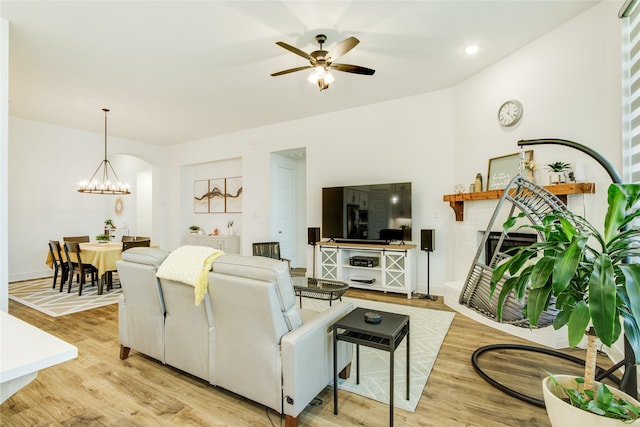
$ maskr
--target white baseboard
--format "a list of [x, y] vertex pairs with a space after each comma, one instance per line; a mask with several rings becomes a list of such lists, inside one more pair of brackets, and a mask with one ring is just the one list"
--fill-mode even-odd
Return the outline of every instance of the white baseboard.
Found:
[[51, 269], [45, 269], [43, 270], [29, 272], [9, 274], [9, 282], [14, 282], [19, 281], [30, 280], [49, 277], [53, 277], [53, 273]]

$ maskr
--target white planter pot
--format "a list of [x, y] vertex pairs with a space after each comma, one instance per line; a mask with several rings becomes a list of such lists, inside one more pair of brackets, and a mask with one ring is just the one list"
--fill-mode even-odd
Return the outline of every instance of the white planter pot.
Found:
[[558, 184], [563, 183], [566, 181], [564, 172], [552, 172], [549, 174], [549, 178], [550, 184]]
[[[623, 427], [628, 425], [639, 426], [640, 422], [637, 420], [630, 424], [627, 424], [622, 421], [601, 416], [582, 410], [571, 405], [563, 400], [557, 395], [564, 396], [563, 390], [559, 389], [556, 396], [555, 391], [556, 387], [550, 379], [550, 377], [545, 377], [542, 384], [545, 405], [552, 427], [578, 426], [583, 427], [599, 426], [606, 427]], [[568, 388], [576, 388], [575, 376], [567, 375], [554, 375], [557, 381], [562, 385]], [[625, 393], [612, 387], [609, 387], [613, 394], [618, 397], [622, 396], [627, 400], [640, 407], [640, 403]]]

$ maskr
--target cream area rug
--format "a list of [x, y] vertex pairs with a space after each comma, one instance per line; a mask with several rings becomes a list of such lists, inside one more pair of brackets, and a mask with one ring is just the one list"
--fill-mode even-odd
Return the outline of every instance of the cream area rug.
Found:
[[[98, 283], [93, 287], [90, 281], [84, 285], [82, 296], [78, 296], [78, 285], [74, 282], [71, 293], [67, 293], [67, 284], [65, 284], [64, 291], [59, 292], [59, 278], [56, 289], [52, 289], [52, 277], [34, 280], [9, 283], [9, 299], [13, 300], [34, 309], [53, 317], [57, 317], [116, 303], [122, 290], [117, 284], [111, 291], [104, 291], [102, 295], [97, 295]], [[114, 279], [118, 276], [114, 274]]]
[[[351, 302], [356, 306], [374, 310], [410, 315], [410, 399], [406, 401], [406, 341], [401, 342], [394, 354], [395, 363], [394, 370], [394, 407], [414, 412], [445, 337], [456, 313], [429, 309], [343, 297], [342, 301]], [[356, 384], [355, 348], [350, 378], [346, 380], [339, 379], [338, 388], [388, 404], [389, 400], [389, 379], [390, 375], [389, 352], [360, 346], [360, 384]], [[328, 308], [328, 302], [303, 297], [302, 304], [304, 309], [321, 310]]]

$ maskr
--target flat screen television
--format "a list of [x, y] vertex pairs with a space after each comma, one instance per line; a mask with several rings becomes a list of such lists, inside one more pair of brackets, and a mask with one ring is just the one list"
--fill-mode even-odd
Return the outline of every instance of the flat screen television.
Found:
[[370, 241], [379, 243], [397, 241], [411, 241], [412, 205], [412, 194], [410, 182], [336, 187], [327, 187], [322, 189], [322, 226], [321, 230], [323, 238], [337, 240]]

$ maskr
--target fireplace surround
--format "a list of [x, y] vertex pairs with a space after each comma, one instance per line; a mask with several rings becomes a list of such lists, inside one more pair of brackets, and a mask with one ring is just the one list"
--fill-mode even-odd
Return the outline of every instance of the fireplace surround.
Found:
[[[501, 246], [503, 253], [510, 249], [522, 246], [527, 246], [537, 241], [537, 235], [533, 233], [522, 233], [515, 232], [505, 235], [505, 236]], [[499, 242], [501, 236], [501, 232], [490, 232], [485, 243], [485, 262], [487, 265], [491, 265], [491, 261]]]

